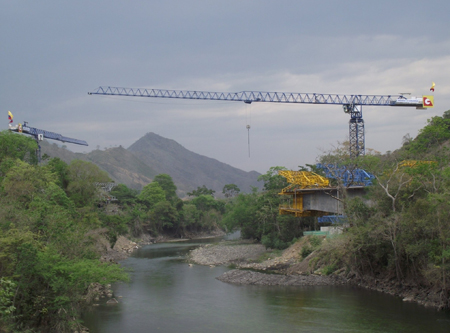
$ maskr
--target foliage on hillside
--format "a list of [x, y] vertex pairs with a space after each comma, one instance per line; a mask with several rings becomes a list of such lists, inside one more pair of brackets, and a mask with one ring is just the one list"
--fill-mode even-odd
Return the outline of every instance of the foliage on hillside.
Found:
[[79, 323], [77, 319], [83, 304], [83, 296], [92, 282], [104, 284], [128, 278], [119, 266], [101, 263], [95, 245], [95, 230], [100, 230], [102, 223], [97, 213], [97, 188], [91, 182], [108, 180], [106, 174], [90, 163], [75, 160], [69, 165], [57, 159], [53, 159], [46, 166], [37, 166], [35, 155], [36, 144], [32, 138], [6, 132], [0, 132], [0, 277], [0, 331], [26, 330], [64, 332], [76, 329]]
[[[311, 264], [327, 268], [327, 274], [339, 268], [361, 279], [370, 278], [387, 281], [395, 281], [400, 285], [413, 285], [420, 289], [429, 288], [441, 295], [441, 308], [450, 308], [450, 155], [449, 151], [450, 127], [450, 109], [441, 117], [432, 117], [414, 140], [406, 136], [402, 148], [397, 151], [383, 155], [369, 149], [366, 156], [350, 159], [347, 146], [341, 145], [320, 157], [319, 161], [324, 164], [336, 164], [345, 168], [350, 173], [359, 168], [366, 170], [375, 176], [374, 184], [369, 187], [366, 198], [348, 199], [346, 192], [351, 183], [346, 185], [338, 176], [333, 182], [340, 192], [339, 197], [344, 203], [347, 219], [347, 227], [342, 235], [324, 243], [320, 251]], [[314, 224], [309, 218], [295, 218], [278, 215], [278, 207], [282, 199], [277, 193], [285, 186], [284, 179], [275, 173], [281, 167], [274, 167], [259, 178], [265, 183], [263, 193], [240, 194], [229, 203], [223, 222], [228, 228], [240, 228], [244, 238], [253, 238], [272, 248], [283, 248]]]
[[375, 184], [370, 187], [366, 200], [356, 199], [346, 202], [346, 213], [349, 227], [339, 240], [332, 241], [322, 253], [323, 261], [333, 265], [346, 267], [347, 271], [355, 272], [359, 278], [369, 277], [380, 279], [394, 280], [401, 284], [411, 284], [434, 289], [441, 293], [441, 308], [448, 308], [450, 304], [450, 158], [448, 146], [450, 135], [450, 127], [449, 110], [441, 117], [432, 117], [414, 140], [406, 140], [402, 148], [395, 152], [384, 155], [369, 155], [350, 161], [343, 158], [338, 154], [334, 155], [340, 162], [349, 166], [358, 166], [373, 174], [376, 178]]

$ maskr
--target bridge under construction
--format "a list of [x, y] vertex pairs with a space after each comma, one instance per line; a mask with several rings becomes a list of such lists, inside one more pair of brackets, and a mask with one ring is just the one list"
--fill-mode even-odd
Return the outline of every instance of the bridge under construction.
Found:
[[341, 180], [341, 187], [346, 189], [345, 199], [350, 199], [363, 196], [366, 190], [365, 187], [371, 185], [374, 176], [360, 169], [350, 169], [329, 165], [316, 164], [318, 168], [324, 171], [327, 177], [322, 176], [316, 173], [308, 171], [301, 171], [279, 170], [279, 175], [285, 177], [289, 184], [279, 194], [293, 197], [289, 203], [279, 206], [279, 213], [282, 215], [293, 215], [297, 217], [315, 216], [344, 215], [344, 198], [340, 189], [336, 186], [331, 186], [329, 178]]

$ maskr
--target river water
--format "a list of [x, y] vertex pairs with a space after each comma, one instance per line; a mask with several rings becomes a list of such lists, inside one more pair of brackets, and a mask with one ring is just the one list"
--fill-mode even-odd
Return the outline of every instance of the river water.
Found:
[[341, 286], [289, 287], [283, 286], [269, 287], [265, 286], [231, 285], [214, 279], [229, 269], [226, 267], [190, 266], [183, 260], [188, 251], [212, 239], [186, 242], [156, 244], [145, 246], [134, 252], [131, 257], [120, 263], [130, 271], [130, 282], [113, 284], [113, 292], [120, 303], [110, 306], [104, 301], [83, 316], [84, 323], [92, 333], [182, 332], [359, 332], [450, 332], [450, 313], [437, 311], [403, 301], [396, 297], [353, 287]]

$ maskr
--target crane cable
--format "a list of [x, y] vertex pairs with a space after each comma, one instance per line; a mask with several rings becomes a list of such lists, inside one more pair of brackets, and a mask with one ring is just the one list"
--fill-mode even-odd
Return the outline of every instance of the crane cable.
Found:
[[246, 126], [248, 133], [248, 155], [250, 159], [250, 140], [251, 116], [251, 110], [252, 104], [246, 104]]

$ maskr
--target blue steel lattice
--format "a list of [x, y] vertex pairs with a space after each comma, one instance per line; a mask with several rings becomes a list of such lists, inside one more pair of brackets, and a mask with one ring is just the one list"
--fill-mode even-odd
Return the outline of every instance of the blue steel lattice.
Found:
[[347, 222], [346, 216], [342, 215], [325, 215], [327, 216], [318, 217], [318, 223], [324, 223], [341, 224]]
[[331, 164], [326, 165], [319, 163], [315, 165], [320, 169], [321, 169], [325, 172], [325, 176], [330, 179], [338, 179], [343, 180], [344, 186], [361, 185], [368, 186], [372, 185], [372, 181], [375, 177], [371, 174], [362, 169], [349, 169], [343, 166], [339, 166]]

